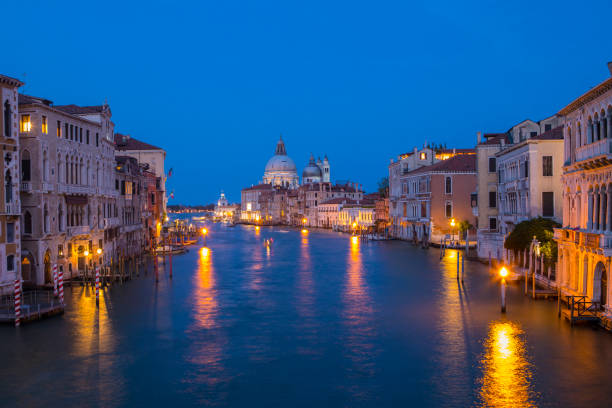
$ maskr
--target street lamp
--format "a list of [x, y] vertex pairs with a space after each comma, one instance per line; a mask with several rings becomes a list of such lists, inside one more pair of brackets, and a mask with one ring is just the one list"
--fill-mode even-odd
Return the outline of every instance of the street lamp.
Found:
[[451, 240], [454, 241], [454, 229], [456, 225], [456, 223], [455, 218], [451, 218], [450, 222], [451, 232]]
[[508, 275], [508, 271], [506, 267], [502, 267], [499, 272], [499, 274], [501, 278], [501, 311], [502, 313], [506, 313], [506, 301], [505, 297], [506, 287], [506, 283], [505, 279]]

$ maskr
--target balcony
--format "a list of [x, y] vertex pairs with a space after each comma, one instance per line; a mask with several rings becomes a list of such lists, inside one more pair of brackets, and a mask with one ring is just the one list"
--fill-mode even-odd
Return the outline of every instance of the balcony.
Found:
[[21, 211], [20, 206], [18, 202], [11, 202], [9, 203], [5, 203], [5, 209], [4, 214], [11, 215], [21, 215]]
[[607, 256], [612, 256], [612, 233], [605, 233], [589, 232], [581, 230], [558, 228], [554, 228], [554, 237], [557, 242], [569, 244], [578, 247], [582, 247], [590, 249], [603, 249], [604, 255]]
[[90, 233], [90, 227], [88, 226], [75, 226], [71, 227], [67, 227], [67, 235], [70, 237], [81, 235], [86, 235]]
[[575, 165], [582, 168], [593, 168], [608, 164], [610, 155], [612, 154], [612, 139], [603, 139], [593, 143], [578, 147], [575, 154]]
[[54, 186], [52, 183], [44, 182], [42, 184], [42, 188], [43, 192], [50, 192], [54, 191]]
[[31, 193], [32, 191], [32, 183], [28, 181], [26, 182], [22, 182], [21, 185], [21, 192]]
[[[62, 193], [75, 194], [93, 194], [95, 190], [94, 187], [78, 185], [62, 184], [58, 184], [58, 192]], [[51, 190], [52, 192], [53, 187], [51, 184]], [[43, 184], [49, 184], [48, 182]]]

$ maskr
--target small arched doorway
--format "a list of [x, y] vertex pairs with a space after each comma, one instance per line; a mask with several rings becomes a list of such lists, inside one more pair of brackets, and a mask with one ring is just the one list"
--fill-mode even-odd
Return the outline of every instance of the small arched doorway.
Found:
[[51, 284], [53, 283], [53, 279], [51, 271], [51, 265], [50, 252], [48, 249], [45, 253], [43, 262], [44, 264], [44, 283], [47, 284]]
[[22, 280], [25, 282], [29, 282], [31, 279], [31, 273], [32, 271], [31, 266], [32, 266], [30, 261], [27, 257], [23, 257], [22, 260], [21, 264], [22, 264], [21, 268], [22, 274]]
[[607, 304], [607, 272], [605, 267], [602, 262], [598, 262], [596, 266], [594, 271], [593, 294], [593, 301], [599, 302], [602, 307]]

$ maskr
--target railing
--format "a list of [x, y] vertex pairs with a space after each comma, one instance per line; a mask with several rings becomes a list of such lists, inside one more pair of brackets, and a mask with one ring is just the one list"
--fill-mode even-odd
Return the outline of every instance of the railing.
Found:
[[569, 316], [571, 320], [578, 318], [597, 318], [597, 312], [599, 309], [599, 303], [595, 302], [589, 301], [586, 296], [567, 296], [567, 300], [569, 312]]
[[5, 203], [5, 214], [14, 215], [20, 215], [21, 212], [19, 203], [13, 202], [9, 202], [11, 203]]
[[[22, 294], [21, 303], [21, 312], [23, 318], [27, 318], [32, 315], [39, 314], [42, 310], [59, 306], [59, 300], [55, 298], [52, 291], [44, 290], [35, 290], [33, 291], [27, 291]], [[6, 295], [1, 297], [0, 298], [0, 315], [15, 316], [14, 303], [14, 295]]]
[[44, 182], [42, 184], [42, 190], [46, 192], [50, 192], [54, 190], [54, 186], [52, 183]]
[[561, 241], [570, 242], [578, 246], [583, 246], [591, 248], [612, 248], [612, 233], [603, 233], [580, 231], [569, 229], [557, 228], [559, 229], [555, 229], [555, 234], [554, 236], [556, 240]]
[[576, 162], [603, 155], [612, 154], [612, 139], [604, 139], [599, 141], [576, 148], [576, 154], [575, 158]]
[[92, 194], [95, 192], [95, 188], [90, 186], [73, 185], [65, 184], [59, 184], [58, 187], [58, 192], [62, 193], [75, 194]]
[[21, 191], [24, 192], [31, 192], [32, 190], [32, 186], [31, 182], [27, 181], [29, 182], [22, 182], [21, 185]]

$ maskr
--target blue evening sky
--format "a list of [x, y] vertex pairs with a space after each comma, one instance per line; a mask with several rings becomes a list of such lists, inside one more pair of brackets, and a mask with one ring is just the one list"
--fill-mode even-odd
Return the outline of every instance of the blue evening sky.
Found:
[[175, 170], [167, 186], [176, 193], [171, 203], [195, 204], [213, 202], [223, 188], [231, 201], [239, 201], [241, 188], [259, 182], [281, 132], [300, 174], [311, 153], [329, 156], [333, 179], [358, 181], [371, 191], [386, 173], [389, 159], [429, 140], [458, 147], [473, 147], [477, 131], [490, 132], [504, 131], [524, 118], [538, 120], [555, 113], [566, 104], [610, 75], [605, 64], [612, 59], [610, 32], [611, 1], [429, 1], [260, 1], [134, 2], [126, 0], [98, 2], [11, 1], [2, 3], [3, 51], [0, 55], [0, 72], [26, 81], [25, 93], [48, 98], [59, 104], [93, 105], [109, 100], [117, 130], [164, 148], [168, 153], [166, 166]]

